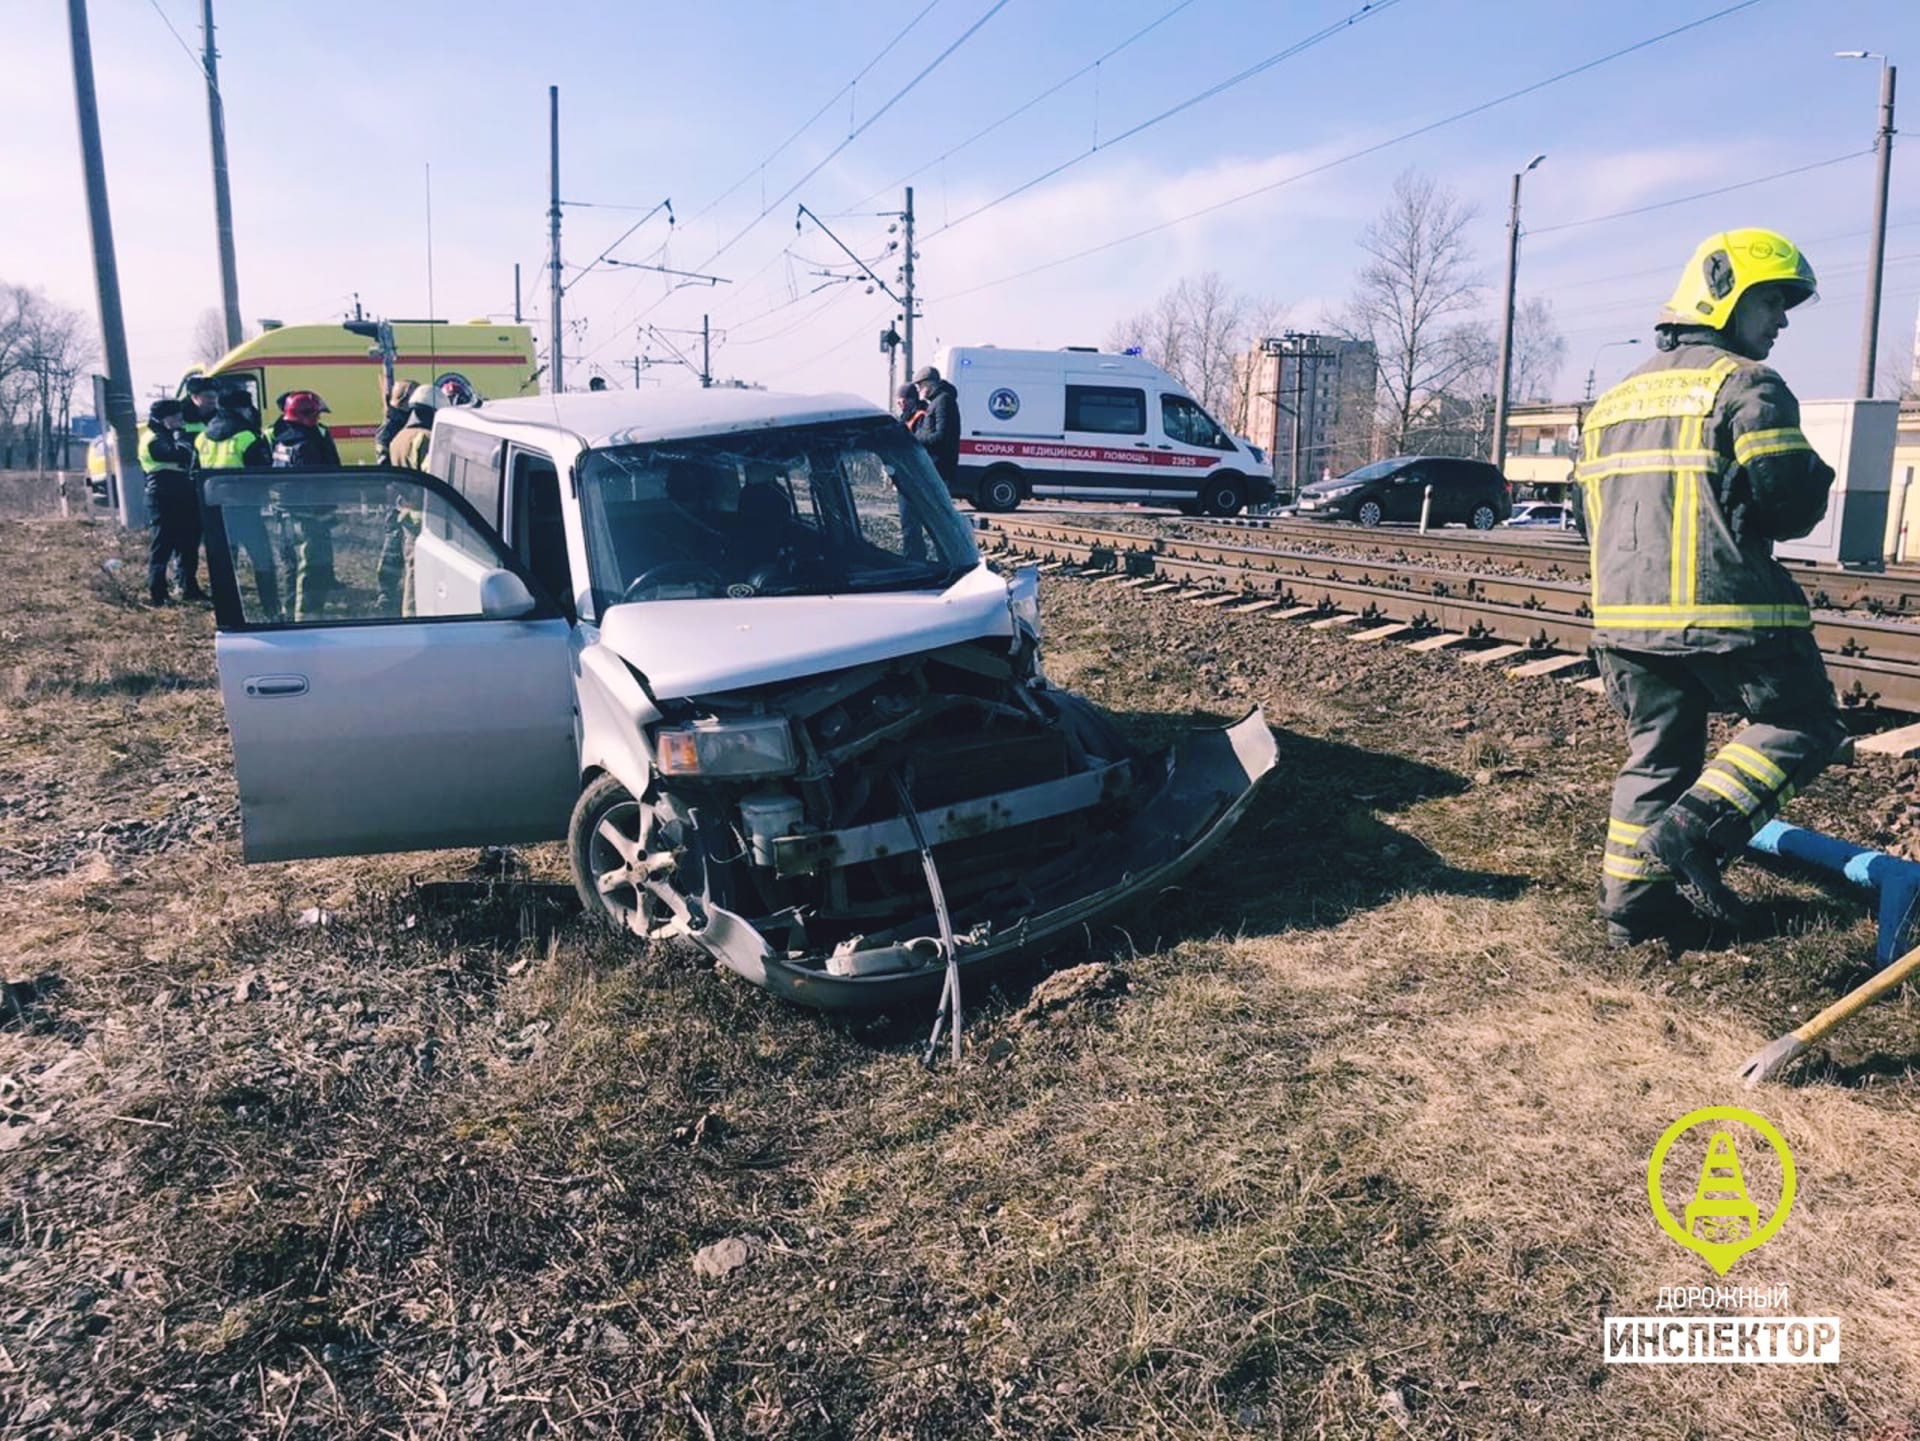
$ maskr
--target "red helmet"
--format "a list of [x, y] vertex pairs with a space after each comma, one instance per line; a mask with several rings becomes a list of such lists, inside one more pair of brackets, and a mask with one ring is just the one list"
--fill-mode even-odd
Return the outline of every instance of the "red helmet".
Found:
[[309, 390], [290, 391], [282, 397], [282, 415], [298, 424], [315, 425], [320, 415], [329, 411], [329, 407], [318, 394]]
[[437, 385], [445, 404], [459, 406], [472, 404], [475, 399], [475, 394], [469, 382], [463, 377], [457, 374], [448, 374], [441, 377]]

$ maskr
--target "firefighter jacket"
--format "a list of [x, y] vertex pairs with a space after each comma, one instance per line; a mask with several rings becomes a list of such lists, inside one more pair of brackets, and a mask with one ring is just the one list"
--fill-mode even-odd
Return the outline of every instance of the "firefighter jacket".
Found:
[[1824, 516], [1834, 473], [1815, 453], [1799, 427], [1799, 403], [1775, 370], [1727, 350], [1716, 331], [1686, 330], [1675, 347], [1660, 353], [1596, 402], [1582, 425], [1581, 457], [1575, 469], [1591, 556], [1594, 646], [1645, 652], [1732, 651], [1812, 626], [1807, 597], [1772, 555], [1773, 542], [1805, 536]]
[[274, 423], [269, 438], [272, 449], [272, 463], [277, 468], [338, 468], [340, 464], [337, 447], [326, 427], [304, 425], [283, 417]]

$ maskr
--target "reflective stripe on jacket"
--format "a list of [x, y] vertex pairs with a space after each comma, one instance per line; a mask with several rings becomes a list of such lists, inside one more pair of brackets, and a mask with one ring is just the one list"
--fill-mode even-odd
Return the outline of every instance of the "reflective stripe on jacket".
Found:
[[1595, 645], [1639, 651], [1734, 650], [1776, 632], [1811, 627], [1807, 599], [1786, 570], [1772, 558], [1773, 542], [1806, 534], [1823, 516], [1833, 472], [1819, 459], [1799, 428], [1798, 403], [1776, 372], [1713, 343], [1710, 332], [1696, 332], [1671, 351], [1662, 352], [1594, 403], [1582, 426], [1581, 458], [1576, 467], [1590, 548]]

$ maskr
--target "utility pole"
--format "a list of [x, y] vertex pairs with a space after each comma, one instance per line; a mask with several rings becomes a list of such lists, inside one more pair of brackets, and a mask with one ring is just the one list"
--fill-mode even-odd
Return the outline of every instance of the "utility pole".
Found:
[[702, 388], [710, 388], [712, 379], [710, 361], [710, 328], [708, 315], [702, 314], [702, 353], [703, 357], [700, 377]]
[[85, 0], [68, 0], [72, 58], [101, 330], [107, 368], [105, 421], [110, 425], [115, 441], [116, 486], [122, 523], [129, 528], [144, 528], [148, 521], [143, 488], [127, 484], [128, 474], [137, 472], [137, 425], [106, 185]]
[[1518, 253], [1520, 238], [1520, 196], [1523, 177], [1547, 157], [1538, 154], [1513, 179], [1509, 231], [1509, 250], [1505, 287], [1502, 336], [1494, 410], [1491, 458], [1495, 468], [1504, 471], [1507, 445], [1506, 428], [1510, 386]]
[[903, 215], [904, 253], [903, 279], [904, 295], [904, 329], [902, 346], [905, 376], [910, 382], [915, 374], [914, 355], [915, 294], [914, 289], [914, 228], [913, 189], [909, 185], [905, 190], [905, 201]]
[[202, 0], [203, 34], [204, 39], [203, 64], [207, 84], [213, 175], [226, 338], [229, 349], [237, 347], [244, 338], [238, 294], [232, 211], [222, 103], [218, 86], [212, 0]]
[[641, 381], [641, 374], [642, 360], [638, 355], [631, 359], [634, 377], [634, 386], [636, 390], [640, 387]]
[[1873, 398], [1877, 357], [1877, 335], [1881, 309], [1887, 205], [1894, 126], [1896, 67], [1883, 61], [1881, 83], [1880, 126], [1876, 140], [1877, 175], [1868, 267], [1868, 284], [1858, 392], [1865, 398]]
[[521, 298], [521, 265], [516, 262], [514, 268], [514, 320], [517, 325], [523, 322]]
[[563, 335], [562, 324], [562, 302], [563, 290], [560, 239], [561, 214], [559, 174], [558, 86], [549, 86], [550, 102], [551, 176], [550, 233], [550, 318], [552, 390], [556, 394], [565, 392], [562, 358]]

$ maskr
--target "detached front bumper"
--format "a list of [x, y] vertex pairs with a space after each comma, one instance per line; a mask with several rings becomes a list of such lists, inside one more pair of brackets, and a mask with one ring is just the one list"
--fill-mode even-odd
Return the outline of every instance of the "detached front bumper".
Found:
[[[1118, 831], [1093, 848], [1030, 877], [1024, 895], [1003, 907], [956, 918], [958, 964], [964, 976], [1027, 954], [1179, 878], [1232, 829], [1277, 761], [1277, 745], [1258, 707], [1231, 727], [1193, 731], [1170, 749], [1139, 762], [1134, 773], [1153, 788]], [[944, 980], [944, 968], [932, 915], [869, 939], [858, 955], [867, 962], [899, 967], [877, 973], [846, 975], [827, 971], [827, 956], [774, 952], [751, 922], [719, 907], [707, 906], [688, 935], [715, 959], [751, 982], [799, 1004], [829, 1010], [877, 1008], [932, 997]]]

